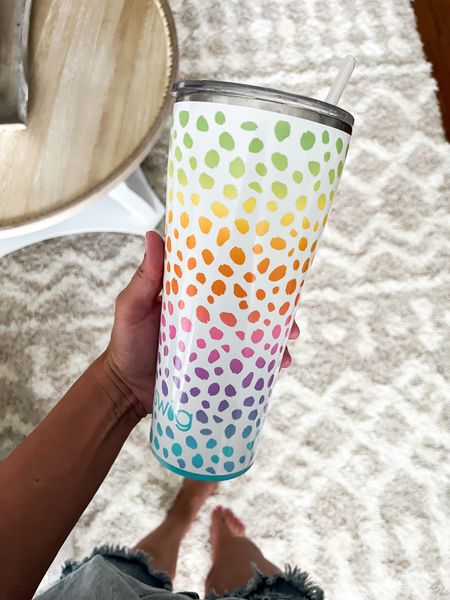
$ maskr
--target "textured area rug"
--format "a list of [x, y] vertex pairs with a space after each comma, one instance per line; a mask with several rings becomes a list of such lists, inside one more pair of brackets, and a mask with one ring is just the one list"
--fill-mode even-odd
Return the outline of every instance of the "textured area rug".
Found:
[[[448, 382], [450, 311], [449, 251], [450, 149], [444, 140], [429, 66], [425, 61], [408, 0], [227, 0], [178, 0], [172, 2], [179, 36], [182, 77], [242, 80], [324, 98], [340, 57], [352, 52], [358, 59], [358, 67], [342, 104], [356, 115], [355, 134], [332, 218], [324, 237], [299, 314], [301, 340], [291, 346], [295, 365], [279, 377], [256, 465], [243, 478], [222, 484], [218, 495], [210, 500], [182, 546], [176, 589], [200, 589], [210, 563], [207, 540], [210, 509], [219, 502], [233, 507], [272, 562], [299, 564], [325, 589], [328, 599], [441, 599], [450, 598], [450, 415]], [[0, 339], [1, 446], [3, 457], [34, 427], [74, 379], [106, 345], [112, 320], [113, 300], [141, 260], [143, 240], [123, 235], [91, 235], [47, 242], [1, 260]], [[178, 477], [162, 469], [148, 454], [149, 418], [135, 430], [95, 498], [72, 533], [77, 559], [104, 542], [132, 544], [158, 522], [180, 483]], [[147, 174], [160, 195], [164, 193], [167, 131], [146, 162]]]

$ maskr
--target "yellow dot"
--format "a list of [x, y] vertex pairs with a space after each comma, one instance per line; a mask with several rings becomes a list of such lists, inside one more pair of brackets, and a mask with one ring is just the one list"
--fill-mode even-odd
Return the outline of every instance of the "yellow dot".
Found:
[[318, 230], [319, 226], [319, 222], [317, 220], [314, 224], [313, 229], [316, 232]]
[[252, 212], [253, 212], [256, 206], [256, 198], [252, 197], [250, 197], [243, 203], [243, 207], [246, 212], [250, 214]]
[[237, 190], [235, 186], [231, 184], [226, 184], [223, 189], [223, 193], [226, 198], [229, 199], [234, 199], [236, 198], [238, 194]]
[[302, 225], [303, 229], [307, 229], [310, 228], [310, 223], [308, 219], [304, 217]]
[[197, 206], [199, 203], [200, 198], [198, 194], [197, 193], [193, 193], [191, 196], [191, 200], [194, 205]]
[[287, 213], [280, 219], [280, 223], [285, 226], [291, 225], [294, 220], [294, 215], [291, 213]]
[[171, 202], [173, 199], [173, 190], [171, 189], [169, 189], [167, 194], [169, 202]]
[[290, 230], [290, 234], [292, 237], [296, 237], [298, 234], [297, 230], [293, 229]]
[[298, 210], [303, 210], [306, 208], [307, 202], [307, 197], [304, 195], [302, 195], [298, 197], [296, 201], [296, 206]]
[[199, 221], [199, 226], [201, 231], [206, 234], [211, 230], [212, 224], [212, 223], [208, 218], [204, 217], [200, 217], [198, 221]]
[[273, 212], [277, 210], [278, 209], [278, 205], [275, 201], [271, 200], [272, 201], [267, 202], [267, 208], [268, 210]]
[[235, 222], [236, 227], [242, 234], [246, 234], [249, 230], [249, 224], [247, 220], [245, 219], [236, 219]]
[[212, 211], [217, 217], [222, 218], [226, 217], [229, 213], [229, 209], [223, 204], [219, 202], [214, 202], [211, 206]]
[[333, 189], [330, 193], [330, 201], [331, 203], [334, 197], [334, 192]]
[[256, 233], [261, 236], [266, 234], [268, 232], [270, 225], [268, 221], [267, 220], [263, 220], [263, 221], [258, 222], [256, 226]]
[[177, 194], [177, 198], [180, 204], [183, 205], [184, 205], [184, 196], [182, 192], [180, 191], [178, 191]]
[[326, 195], [322, 193], [319, 197], [318, 200], [318, 207], [320, 211], [324, 210], [327, 201], [326, 196]]
[[286, 248], [286, 243], [284, 239], [279, 237], [274, 237], [276, 238], [272, 238], [270, 243], [273, 249], [282, 250]]
[[328, 219], [328, 214], [326, 214], [323, 220], [323, 226], [324, 228], [326, 224]]

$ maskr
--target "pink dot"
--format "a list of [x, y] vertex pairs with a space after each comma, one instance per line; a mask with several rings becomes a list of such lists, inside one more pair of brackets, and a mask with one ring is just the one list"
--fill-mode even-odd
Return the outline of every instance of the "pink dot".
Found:
[[178, 348], [179, 346], [180, 351], [184, 352], [185, 348], [185, 344], [181, 339], [178, 343]]
[[263, 330], [259, 329], [255, 330], [251, 336], [251, 338], [252, 342], [257, 343], [263, 338], [264, 334]]
[[223, 345], [222, 344], [222, 348], [225, 352], [229, 352], [230, 350], [230, 346], [227, 344]]
[[265, 325], [268, 326], [272, 323], [271, 322], [270, 319], [265, 319], [264, 322]]
[[264, 343], [264, 349], [267, 350], [270, 348], [270, 343], [266, 343], [265, 345]]
[[164, 356], [167, 356], [169, 352], [169, 349], [167, 345], [165, 345], [163, 351]]
[[274, 345], [271, 350], [271, 354], [274, 355], [276, 352], [278, 348], [278, 344], [274, 344]]
[[186, 332], [190, 332], [192, 329], [192, 322], [186, 317], [182, 317], [181, 320], [181, 325], [182, 329]]
[[206, 346], [206, 341], [204, 339], [200, 338], [197, 340], [197, 344], [198, 348], [204, 349]]
[[286, 326], [289, 325], [292, 319], [292, 315], [289, 315], [286, 320], [285, 323]]
[[176, 329], [174, 325], [170, 325], [169, 328], [169, 337], [170, 339], [174, 339], [176, 335]]
[[280, 335], [281, 331], [281, 327], [280, 325], [276, 325], [273, 329], [272, 334], [274, 339], [278, 339], [278, 338]]
[[192, 352], [189, 357], [189, 361], [192, 362], [196, 360], [197, 358], [197, 354], [194, 352]]
[[162, 335], [162, 340], [165, 342], [167, 338], [166, 334], [163, 330]]
[[173, 305], [171, 301], [168, 301], [168, 311], [171, 316], [173, 315], [174, 310]]
[[220, 355], [218, 351], [214, 349], [214, 350], [211, 351], [208, 358], [208, 362], [211, 363], [215, 362], [216, 361], [220, 358]]
[[212, 327], [209, 332], [211, 337], [212, 338], [218, 340], [222, 338], [223, 336], [223, 332], [217, 328], [216, 327]]
[[254, 352], [250, 347], [246, 347], [242, 349], [242, 354], [245, 358], [249, 358], [253, 356]]
[[233, 373], [236, 374], [240, 373], [243, 369], [243, 365], [241, 361], [238, 359], [232, 359], [230, 363], [230, 368]]
[[164, 327], [166, 326], [166, 319], [164, 314], [161, 314], [161, 322]]
[[166, 305], [165, 300], [162, 305], [163, 310], [165, 311], [166, 309]]
[[242, 331], [235, 331], [236, 335], [240, 340], [244, 340], [245, 336], [245, 333]]

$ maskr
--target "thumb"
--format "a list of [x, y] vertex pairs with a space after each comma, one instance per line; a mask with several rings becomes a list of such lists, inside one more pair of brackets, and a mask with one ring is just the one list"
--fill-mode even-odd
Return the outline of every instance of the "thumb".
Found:
[[145, 236], [145, 252], [143, 260], [141, 264], [128, 285], [118, 296], [116, 304], [116, 313], [120, 313], [120, 316], [131, 321], [138, 321], [145, 317], [153, 307], [153, 303], [159, 295], [162, 287], [164, 255], [164, 242], [160, 234], [153, 231], [148, 231]]

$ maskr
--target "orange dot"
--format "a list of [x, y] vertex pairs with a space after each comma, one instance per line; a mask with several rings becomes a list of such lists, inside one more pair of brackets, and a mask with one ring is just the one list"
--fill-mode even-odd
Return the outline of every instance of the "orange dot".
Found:
[[170, 234], [168, 237], [167, 235], [166, 246], [168, 251], [171, 252], [172, 248], [171, 239]]
[[265, 319], [264, 322], [265, 325], [268, 326], [272, 323], [271, 322], [270, 319]]
[[263, 248], [262, 245], [258, 244], [254, 245], [256, 246], [253, 246], [253, 251], [255, 254], [259, 254], [263, 252]]
[[317, 239], [312, 245], [310, 250], [312, 254], [313, 251], [314, 253], [315, 248], [316, 250], [317, 244]]
[[242, 265], [245, 261], [246, 256], [245, 255], [244, 251], [240, 248], [238, 247], [234, 247], [230, 252], [230, 256], [233, 261], [237, 264]]
[[257, 322], [260, 318], [260, 313], [257, 311], [252, 311], [248, 316], [248, 320], [253, 323]]
[[171, 286], [174, 293], [175, 294], [177, 294], [179, 290], [178, 282], [174, 277], [171, 281]]
[[300, 288], [302, 288], [304, 284], [305, 280], [302, 280], [300, 284]]
[[286, 272], [286, 267], [287, 266], [283, 265], [276, 268], [270, 273], [269, 278], [272, 281], [277, 281], [281, 279], [285, 276]]
[[174, 270], [177, 276], [180, 278], [182, 277], [182, 271], [181, 267], [177, 264], [174, 265]]
[[297, 283], [296, 279], [291, 279], [286, 285], [286, 294], [290, 295], [294, 293], [296, 289], [297, 285]]
[[309, 258], [303, 263], [302, 272], [304, 273], [308, 270], [309, 266], [309, 262], [310, 262]]
[[189, 217], [187, 213], [186, 212], [182, 212], [180, 216], [180, 220], [181, 226], [185, 229], [188, 227], [189, 223]]
[[274, 237], [276, 238], [272, 238], [270, 244], [272, 247], [273, 248], [278, 250], [282, 250], [286, 247], [286, 243], [284, 239], [279, 237]]
[[210, 250], [206, 249], [202, 251], [202, 255], [204, 262], [208, 265], [212, 263], [214, 259], [214, 257]]
[[296, 296], [294, 303], [297, 307], [297, 305], [300, 299], [300, 294], [299, 292]]
[[177, 228], [174, 228], [173, 233], [175, 238], [178, 239], [179, 237], [179, 232]]
[[236, 297], [243, 298], [247, 296], [247, 293], [239, 284], [235, 283], [234, 286], [234, 293]]
[[263, 300], [265, 298], [266, 294], [264, 290], [260, 289], [259, 288], [256, 292], [256, 296], [259, 300]]
[[212, 283], [211, 288], [214, 294], [220, 296], [224, 294], [226, 290], [226, 286], [224, 282], [221, 280], [216, 280]]
[[217, 237], [217, 244], [218, 246], [222, 246], [229, 239], [231, 234], [229, 229], [225, 227], [222, 227], [219, 231]]
[[247, 309], [248, 307], [248, 303], [244, 300], [239, 302], [239, 307], [243, 310]]
[[210, 314], [208, 310], [204, 307], [202, 306], [198, 306], [196, 310], [196, 315], [199, 320], [204, 323], [205, 323], [209, 322], [210, 318]]
[[211, 304], [215, 303], [214, 302], [214, 297], [211, 295], [210, 294], [207, 298], [207, 301]]
[[189, 235], [186, 240], [186, 244], [189, 249], [193, 249], [196, 245], [196, 239], [195, 235]]
[[206, 282], [206, 278], [204, 274], [202, 273], [198, 273], [196, 276], [197, 281], [198, 281], [203, 284]]
[[294, 253], [294, 249], [290, 249], [292, 250], [289, 250], [288, 255], [290, 258]]
[[212, 223], [208, 218], [204, 217], [200, 217], [198, 220], [200, 229], [202, 233], [206, 234], [210, 232], [212, 225]]
[[266, 258], [261, 261], [260, 262], [257, 266], [258, 271], [262, 274], [266, 272], [270, 264], [270, 259], [268, 258]]
[[190, 297], [195, 296], [197, 293], [197, 288], [193, 285], [191, 284], [187, 286], [186, 292]]
[[167, 280], [165, 286], [166, 294], [169, 295], [170, 295], [171, 289], [169, 280], [168, 282]]
[[274, 288], [273, 286], [272, 293], [276, 294], [278, 293], [280, 288], [278, 287], [280, 286], [275, 286]]
[[232, 276], [234, 273], [233, 269], [227, 264], [223, 264], [219, 266], [219, 272], [225, 276], [228, 277]]
[[183, 259], [183, 255], [181, 251], [179, 249], [177, 252], [177, 256], [180, 261], [184, 260]]
[[268, 304], [268, 309], [271, 313], [272, 312], [275, 310], [275, 306], [274, 303], [270, 302]]
[[187, 262], [188, 269], [192, 270], [193, 269], [196, 267], [197, 262], [195, 258], [194, 257], [190, 257]]
[[279, 311], [280, 315], [283, 315], [288, 311], [290, 304], [289, 302], [285, 302], [280, 308]]
[[231, 327], [233, 327], [237, 324], [237, 320], [234, 314], [232, 313], [225, 312], [221, 312], [219, 316], [223, 323]]
[[306, 249], [308, 245], [308, 241], [306, 237], [302, 237], [299, 242], [298, 247], [302, 251]]
[[171, 270], [171, 265], [169, 261], [167, 263], [167, 271], [170, 272]]
[[300, 261], [297, 259], [296, 259], [293, 264], [293, 267], [295, 271], [297, 271], [300, 265]]
[[182, 309], [184, 308], [185, 304], [185, 303], [183, 300], [179, 300], [178, 305], [179, 308]]
[[253, 273], [249, 272], [248, 272], [244, 274], [244, 279], [249, 283], [253, 283], [251, 282], [255, 281], [256, 277]]
[[172, 223], [173, 219], [173, 214], [172, 210], [169, 210], [168, 215], [168, 222], [171, 223]]

